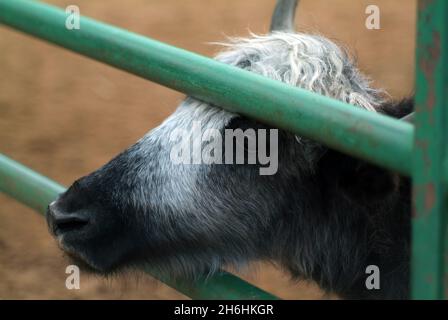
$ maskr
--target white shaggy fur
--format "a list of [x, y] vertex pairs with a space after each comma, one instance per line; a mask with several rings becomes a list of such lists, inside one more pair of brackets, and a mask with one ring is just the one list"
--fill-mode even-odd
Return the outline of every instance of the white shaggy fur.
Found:
[[[267, 35], [254, 35], [250, 38], [235, 38], [225, 45], [228, 49], [219, 54], [216, 59], [227, 64], [240, 67], [252, 72], [352, 104], [373, 111], [382, 102], [381, 91], [370, 88], [368, 80], [356, 68], [347, 54], [334, 43], [324, 37], [297, 33], [281, 32], [275, 32]], [[188, 96], [180, 105], [174, 114], [169, 117], [158, 127], [149, 132], [136, 144], [135, 151], [143, 155], [149, 152], [146, 148], [151, 148], [155, 144], [160, 145], [159, 158], [159, 165], [160, 175], [169, 177], [162, 187], [153, 192], [155, 196], [166, 206], [172, 207], [174, 212], [181, 213], [201, 206], [197, 199], [202, 199], [201, 194], [202, 190], [197, 190], [196, 183], [198, 177], [205, 175], [210, 168], [207, 166], [175, 165], [170, 161], [169, 154], [176, 141], [170, 141], [170, 135], [173, 130], [192, 128], [193, 121], [200, 121], [203, 126], [202, 130], [211, 129], [222, 130], [237, 115]], [[137, 203], [144, 199], [139, 193], [133, 197]], [[143, 180], [149, 172], [142, 171], [140, 176]], [[317, 143], [306, 140], [306, 144], [310, 147]], [[301, 143], [305, 140], [298, 138]], [[219, 203], [218, 197], [215, 202]]]
[[370, 88], [368, 79], [360, 73], [347, 53], [330, 40], [321, 36], [286, 32], [275, 32], [267, 35], [258, 35], [252, 34], [252, 38], [231, 38], [229, 43], [216, 43], [228, 47], [228, 50], [218, 55], [216, 59], [230, 65], [239, 66], [252, 72], [295, 86], [299, 87], [361, 107], [370, 111], [375, 111], [375, 107], [379, 106], [382, 101], [381, 97], [384, 92]]

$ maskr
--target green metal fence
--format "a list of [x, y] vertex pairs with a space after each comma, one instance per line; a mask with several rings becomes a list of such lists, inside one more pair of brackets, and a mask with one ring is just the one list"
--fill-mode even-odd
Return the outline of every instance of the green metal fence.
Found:
[[416, 104], [415, 131], [412, 175], [414, 196], [413, 201], [414, 210], [413, 216], [412, 282], [413, 286], [412, 297], [417, 298], [448, 298], [448, 233], [447, 228], [448, 222], [447, 181], [443, 178], [447, 174], [448, 108], [448, 1], [444, 0], [433, 1], [427, 0], [421, 0], [419, 4], [416, 75]]
[[[413, 211], [412, 298], [439, 299], [448, 296], [448, 234], [447, 230], [448, 210], [445, 191], [448, 180], [448, 164], [446, 160], [444, 142], [448, 141], [448, 111], [444, 107], [448, 93], [447, 64], [447, 44], [448, 2], [444, 0], [419, 0], [418, 43], [416, 71], [416, 109], [415, 126], [407, 123], [351, 106], [336, 100], [278, 82], [148, 38], [85, 17], [81, 18], [81, 29], [69, 30], [65, 27], [66, 15], [65, 11], [43, 3], [26, 0], [0, 0], [0, 23], [139, 76], [220, 106], [227, 110], [242, 114], [316, 140], [330, 147], [408, 176], [412, 177], [414, 182]], [[0, 190], [40, 212], [44, 212], [46, 205], [65, 189], [61, 186], [4, 156], [0, 156]], [[275, 297], [230, 274], [223, 272], [211, 278], [200, 280], [193, 286], [187, 283], [166, 283], [192, 298], [221, 298], [270, 299]]]

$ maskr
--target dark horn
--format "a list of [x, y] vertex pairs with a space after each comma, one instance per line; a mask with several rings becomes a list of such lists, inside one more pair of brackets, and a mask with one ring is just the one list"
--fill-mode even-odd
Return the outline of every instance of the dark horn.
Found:
[[410, 123], [413, 123], [414, 121], [415, 112], [413, 112], [400, 119], [402, 121]]
[[272, 19], [270, 31], [289, 31], [294, 32], [294, 24], [296, 9], [298, 4], [298, 0], [277, 0], [276, 7]]

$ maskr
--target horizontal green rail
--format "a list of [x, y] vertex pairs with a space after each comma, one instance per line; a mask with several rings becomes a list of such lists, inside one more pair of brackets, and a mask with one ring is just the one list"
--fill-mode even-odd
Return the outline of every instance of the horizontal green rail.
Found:
[[[59, 194], [65, 191], [65, 188], [57, 183], [39, 174], [17, 162], [1, 154], [0, 155], [0, 191], [44, 215], [49, 203], [56, 199]], [[151, 275], [185, 295], [193, 299], [249, 299], [272, 300], [278, 298], [225, 271], [221, 271], [213, 276], [195, 281], [194, 284], [186, 281], [175, 281], [152, 274]]]
[[413, 126], [385, 116], [354, 107], [339, 101], [326, 97], [248, 72], [181, 49], [176, 48], [131, 32], [84, 17], [80, 19], [80, 29], [68, 30], [65, 26], [67, 16], [64, 10], [40, 2], [20, 0], [0, 0], [0, 22], [11, 27], [139, 76], [193, 96], [226, 109], [319, 141], [335, 149], [410, 176], [413, 145]]

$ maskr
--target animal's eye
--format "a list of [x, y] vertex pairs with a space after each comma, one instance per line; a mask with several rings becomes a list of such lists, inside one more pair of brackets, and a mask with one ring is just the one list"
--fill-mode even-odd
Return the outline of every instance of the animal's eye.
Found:
[[249, 68], [252, 64], [250, 60], [243, 60], [239, 62], [238, 61], [237, 67], [242, 68], [240, 69], [245, 69]]
[[233, 141], [234, 155], [238, 150], [235, 148], [242, 147], [245, 151], [245, 157], [249, 156], [249, 154], [256, 155], [260, 149], [265, 150], [269, 153], [270, 151], [270, 132], [271, 128], [263, 124], [253, 120], [243, 117], [238, 117], [231, 120], [231, 122], [227, 125], [225, 129], [228, 130], [227, 134], [233, 136]]
[[247, 69], [251, 68], [254, 64], [260, 61], [260, 57], [257, 55], [253, 54], [249, 54], [244, 57], [244, 59], [239, 60], [236, 66], [242, 69]]

